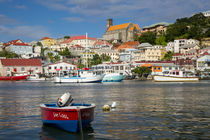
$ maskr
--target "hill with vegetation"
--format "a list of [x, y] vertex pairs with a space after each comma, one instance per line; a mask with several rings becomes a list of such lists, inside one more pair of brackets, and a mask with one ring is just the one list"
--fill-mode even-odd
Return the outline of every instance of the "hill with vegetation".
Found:
[[185, 18], [177, 19], [175, 23], [168, 26], [166, 33], [162, 33], [161, 35], [157, 35], [156, 33], [150, 32], [142, 33], [142, 35], [137, 39], [140, 43], [149, 42], [150, 44], [157, 45], [166, 45], [167, 42], [173, 41], [176, 39], [195, 39], [200, 41], [201, 39], [206, 37], [210, 37], [210, 17], [205, 17], [201, 12], [200, 14], [196, 14], [191, 17], [187, 18], [187, 17]]

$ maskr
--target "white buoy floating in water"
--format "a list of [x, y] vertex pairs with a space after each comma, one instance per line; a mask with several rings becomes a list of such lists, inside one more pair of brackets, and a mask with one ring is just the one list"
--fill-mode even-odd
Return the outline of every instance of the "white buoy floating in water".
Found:
[[113, 102], [111, 106], [111, 108], [116, 108], [116, 102]]

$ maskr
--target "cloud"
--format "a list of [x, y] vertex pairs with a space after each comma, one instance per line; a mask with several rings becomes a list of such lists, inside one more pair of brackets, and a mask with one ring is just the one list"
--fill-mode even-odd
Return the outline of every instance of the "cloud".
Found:
[[15, 8], [25, 10], [28, 8], [24, 5], [16, 5]]
[[13, 24], [17, 24], [19, 22], [14, 19], [10, 18], [7, 17], [7, 16], [0, 14], [0, 25], [7, 24], [11, 24], [9, 25]]
[[195, 13], [201, 12], [209, 9], [210, 5], [209, 0], [153, 0], [129, 0], [131, 1], [125, 0], [82, 0], [44, 0], [46, 1], [36, 0], [41, 4], [49, 8], [56, 10], [61, 10], [68, 11], [70, 15], [71, 13], [92, 18], [106, 18], [110, 17], [117, 18], [135, 18], [136, 21], [144, 22], [145, 21], [153, 21], [174, 20], [181, 17], [190, 16]]
[[22, 38], [36, 40], [42, 38], [44, 36], [50, 36], [50, 33], [42, 26], [19, 26], [8, 28], [10, 27], [2, 26], [0, 24], [0, 38], [4, 38], [4, 36], [12, 38]]
[[67, 18], [63, 18], [63, 20], [71, 22], [80, 22], [85, 21], [81, 18], [79, 17], [65, 17]]

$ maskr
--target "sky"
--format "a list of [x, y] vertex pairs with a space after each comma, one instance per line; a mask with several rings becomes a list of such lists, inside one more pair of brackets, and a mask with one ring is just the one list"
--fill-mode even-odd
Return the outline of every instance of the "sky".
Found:
[[86, 31], [90, 37], [101, 38], [106, 30], [106, 21], [109, 17], [113, 19], [113, 24], [116, 25], [131, 22], [139, 25], [139, 28], [160, 22], [174, 23], [178, 18], [189, 17], [196, 13], [198, 13], [210, 10], [210, 0], [0, 0], [0, 42], [6, 42], [11, 40], [20, 39], [24, 41], [24, 42], [37, 41], [44, 37], [59, 38], [66, 36], [85, 35]]

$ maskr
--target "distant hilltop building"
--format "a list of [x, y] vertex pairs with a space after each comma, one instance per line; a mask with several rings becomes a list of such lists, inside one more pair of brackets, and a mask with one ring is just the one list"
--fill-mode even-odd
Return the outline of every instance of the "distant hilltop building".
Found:
[[205, 17], [209, 17], [210, 15], [210, 9], [209, 11], [203, 12], [202, 12]]
[[140, 33], [140, 29], [138, 25], [136, 24], [130, 23], [126, 23], [118, 25], [113, 25], [113, 20], [111, 19], [107, 19], [107, 29], [104, 35], [103, 34], [103, 39], [106, 40], [116, 40], [121, 42], [134, 41], [134, 37], [136, 33], [137, 34]]
[[148, 31], [157, 33], [158, 34], [166, 32], [167, 28], [169, 25], [169, 23], [165, 22], [161, 22], [159, 23], [153, 24], [149, 26], [146, 26], [142, 28], [142, 32], [148, 32]]

